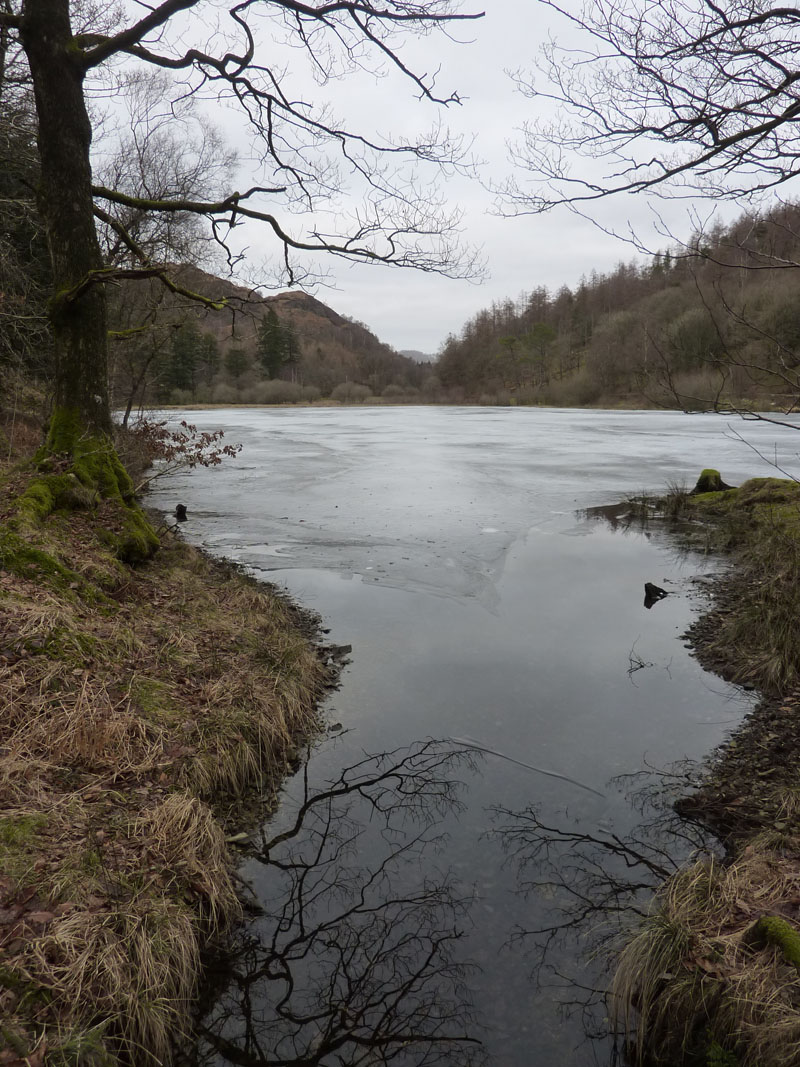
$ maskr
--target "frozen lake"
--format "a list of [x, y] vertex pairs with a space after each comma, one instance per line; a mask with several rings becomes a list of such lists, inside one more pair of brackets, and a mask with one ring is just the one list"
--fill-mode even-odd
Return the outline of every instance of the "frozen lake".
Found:
[[[729, 483], [774, 473], [736, 433], [768, 455], [793, 459], [791, 434], [766, 424], [674, 413], [472, 408], [326, 408], [187, 412], [187, 420], [245, 446], [235, 460], [156, 481], [150, 500], [168, 512], [180, 501], [188, 506], [187, 539], [241, 563], [322, 615], [331, 643], [353, 645], [352, 659], [325, 714], [342, 728], [314, 747], [305, 771], [287, 782], [284, 803], [243, 868], [266, 913], [249, 925], [205, 1021], [204, 1062], [358, 1064], [490, 1063], [510, 1067], [611, 1063], [608, 1041], [584, 1035], [585, 1012], [563, 1017], [558, 1000], [575, 1000], [573, 981], [589, 986], [602, 981], [600, 964], [586, 963], [586, 937], [551, 941], [548, 958], [534, 929], [547, 925], [564, 892], [557, 885], [524, 892], [537, 876], [532, 844], [515, 832], [534, 808], [546, 824], [595, 835], [628, 834], [643, 816], [616, 778], [646, 772], [705, 755], [733, 728], [749, 705], [749, 697], [700, 670], [680, 638], [702, 604], [694, 578], [715, 571], [716, 561], [685, 553], [659, 528], [620, 530], [582, 511], [683, 480], [691, 487], [702, 467], [717, 467]], [[452, 758], [464, 741], [493, 750], [469, 766]], [[642, 604], [646, 580], [671, 593], [648, 611]], [[564, 871], [574, 850], [563, 844], [552, 852]], [[294, 823], [303, 800], [318, 795], [301, 821]]]

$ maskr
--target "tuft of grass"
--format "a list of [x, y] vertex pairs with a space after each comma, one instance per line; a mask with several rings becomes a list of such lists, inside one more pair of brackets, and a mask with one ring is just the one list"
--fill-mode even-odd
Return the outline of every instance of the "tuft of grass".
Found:
[[724, 865], [714, 861], [700, 861], [674, 875], [659, 891], [653, 913], [620, 955], [612, 990], [619, 1028], [630, 1035], [635, 1063], [676, 1064], [703, 1061], [706, 1051], [716, 1043], [739, 1067], [790, 1067], [796, 1063], [800, 1041], [800, 975], [795, 961], [798, 932], [779, 915], [794, 909], [800, 884], [800, 861], [748, 846], [735, 862]]
[[240, 905], [234, 888], [231, 859], [226, 845], [224, 832], [208, 806], [188, 793], [178, 792], [169, 795], [159, 804], [138, 817], [132, 829], [132, 837], [142, 841], [151, 865], [173, 876], [181, 887], [189, 885], [202, 904], [202, 917], [215, 929], [221, 929], [240, 917]]
[[48, 1067], [114, 1067], [116, 1060], [106, 1047], [106, 1039], [107, 1023], [102, 1023], [96, 1026], [82, 1029], [75, 1029], [59, 1034], [55, 1037], [55, 1043], [48, 1046], [47, 1053]]
[[673, 479], [667, 482], [665, 495], [659, 502], [659, 509], [664, 516], [673, 521], [679, 521], [687, 518], [690, 511], [691, 496], [685, 481]]
[[87, 1031], [104, 1023], [106, 1036], [113, 1038], [118, 1055], [140, 1062], [159, 1064], [170, 1061], [175, 1038], [189, 1034], [190, 1011], [200, 967], [200, 926], [187, 906], [173, 901], [141, 898], [120, 909], [96, 914], [81, 910], [57, 919], [31, 946], [21, 967], [23, 975], [48, 990], [52, 1005], [68, 1013], [74, 1024]]

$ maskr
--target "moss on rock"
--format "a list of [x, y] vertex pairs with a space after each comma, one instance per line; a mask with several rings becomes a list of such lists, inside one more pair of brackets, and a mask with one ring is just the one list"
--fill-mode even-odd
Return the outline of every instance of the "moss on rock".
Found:
[[786, 961], [800, 970], [800, 932], [786, 920], [778, 916], [761, 916], [750, 930], [748, 940], [754, 944], [767, 944], [779, 947]]
[[731, 489], [732, 487], [723, 482], [719, 470], [708, 468], [702, 471], [694, 488], [691, 495], [720, 492]]

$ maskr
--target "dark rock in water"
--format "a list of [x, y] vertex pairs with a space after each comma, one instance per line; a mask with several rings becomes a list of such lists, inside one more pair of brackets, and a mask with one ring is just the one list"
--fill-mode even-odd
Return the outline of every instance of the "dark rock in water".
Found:
[[645, 582], [645, 592], [644, 605], [648, 610], [656, 603], [670, 594], [667, 591], [649, 582]]
[[331, 660], [342, 663], [345, 659], [352, 651], [352, 647], [351, 643], [346, 645], [335, 645], [327, 646], [325, 650]]
[[174, 515], [177, 522], [184, 522], [188, 521], [187, 509], [186, 505], [178, 504], [175, 509]]
[[723, 482], [719, 471], [710, 468], [702, 471], [700, 476], [690, 495], [694, 495], [711, 492], [718, 492], [728, 490], [734, 487]]
[[337, 670], [345, 665], [349, 660], [349, 656], [352, 651], [352, 645], [341, 645], [319, 646], [318, 653], [326, 667], [335, 669]]

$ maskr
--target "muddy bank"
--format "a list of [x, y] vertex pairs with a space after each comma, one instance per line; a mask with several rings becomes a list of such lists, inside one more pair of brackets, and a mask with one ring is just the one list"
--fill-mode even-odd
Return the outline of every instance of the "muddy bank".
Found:
[[694, 495], [680, 494], [661, 504], [665, 512], [690, 523], [682, 529], [695, 548], [700, 544], [730, 553], [730, 569], [712, 584], [713, 607], [688, 633], [701, 664], [730, 680], [762, 692], [763, 698], [727, 742], [714, 753], [700, 787], [676, 803], [678, 813], [710, 829], [725, 846], [724, 860], [705, 854], [670, 878], [657, 893], [652, 911], [621, 953], [614, 986], [618, 1013], [630, 1037], [631, 1057], [636, 1063], [736, 1067], [787, 1067], [798, 1062], [800, 1043], [800, 690], [800, 634], [797, 621], [800, 610], [800, 485], [776, 479], [755, 479], [738, 489]]
[[19, 504], [36, 492], [36, 473], [24, 466], [4, 472], [0, 505], [0, 816], [0, 1059], [4, 1064], [169, 1062], [176, 1044], [188, 1036], [203, 949], [241, 914], [230, 838], [269, 806], [303, 739], [318, 728], [316, 701], [336, 677], [335, 654], [316, 645], [316, 622], [269, 588], [187, 546], [161, 525], [159, 552], [135, 566], [120, 561], [111, 532], [128, 520], [117, 501], [86, 499], [65, 501], [33, 517]]
[[[746, 845], [749, 838], [762, 831], [791, 829], [784, 810], [785, 797], [800, 786], [800, 773], [797, 762], [800, 751], [800, 687], [794, 686], [781, 692], [764, 696], [731, 738], [713, 754], [705, 780], [699, 789], [675, 804], [679, 813], [700, 823], [712, 831], [734, 857]], [[688, 634], [696, 654], [703, 666], [728, 680], [736, 681], [742, 667], [741, 662], [720, 646], [719, 633], [746, 602], [752, 590], [750, 581], [742, 577], [735, 568], [730, 573], [718, 579], [714, 591], [715, 607], [694, 625]]]

